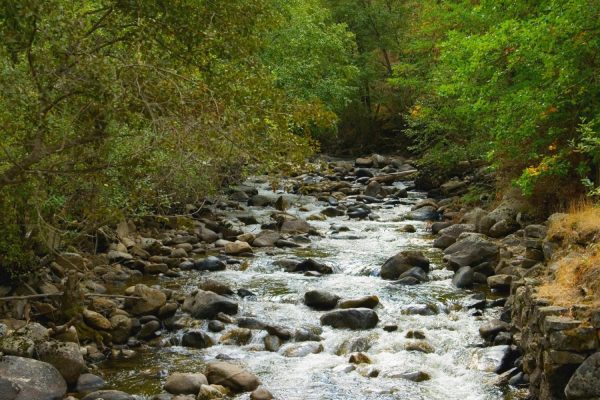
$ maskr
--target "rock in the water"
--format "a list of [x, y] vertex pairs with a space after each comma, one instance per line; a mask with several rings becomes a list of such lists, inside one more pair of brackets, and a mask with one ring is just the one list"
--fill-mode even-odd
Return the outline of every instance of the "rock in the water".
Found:
[[221, 271], [226, 269], [226, 265], [223, 261], [218, 258], [214, 256], [210, 256], [204, 259], [194, 261], [194, 268], [201, 271]]
[[174, 373], [168, 377], [164, 385], [164, 389], [168, 392], [174, 394], [198, 394], [202, 385], [207, 385], [208, 383], [207, 379], [202, 373]]
[[372, 309], [376, 307], [379, 303], [379, 298], [374, 295], [369, 296], [364, 296], [359, 298], [342, 300], [338, 303], [338, 307], [342, 309], [353, 308], [367, 308]]
[[260, 386], [252, 392], [250, 396], [250, 400], [271, 400], [274, 398], [272, 394], [265, 388], [262, 386]]
[[506, 370], [511, 365], [514, 360], [514, 350], [508, 345], [499, 345], [480, 349], [478, 352], [478, 358], [477, 369], [484, 371], [491, 372], [500, 373]]
[[100, 377], [96, 375], [88, 373], [80, 375], [77, 381], [75, 388], [77, 392], [82, 393], [86, 393], [101, 389], [106, 386], [106, 382]]
[[513, 279], [513, 275], [500, 274], [502, 275], [495, 275], [487, 277], [487, 283], [490, 288], [499, 291], [508, 291], [510, 288]]
[[310, 354], [315, 354], [319, 353], [323, 351], [323, 345], [319, 342], [307, 341], [309, 342], [291, 343], [286, 345], [279, 350], [279, 352], [286, 357], [304, 357]]
[[252, 335], [252, 331], [247, 328], [235, 328], [228, 331], [221, 336], [219, 342], [226, 345], [234, 345], [241, 346], [247, 344], [251, 339]]
[[493, 341], [496, 335], [501, 332], [508, 332], [511, 326], [507, 323], [498, 319], [494, 319], [483, 325], [479, 327], [479, 332], [482, 338], [489, 341]]
[[2, 356], [0, 359], [0, 386], [4, 389], [0, 394], [0, 398], [10, 400], [51, 400], [62, 399], [68, 389], [65, 381], [58, 370], [51, 364], [33, 359], [13, 356]]
[[205, 291], [209, 291], [221, 295], [233, 295], [234, 291], [227, 285], [212, 279], [203, 279], [198, 286], [198, 288]]
[[198, 290], [196, 293], [189, 295], [185, 300], [182, 309], [185, 311], [190, 313], [193, 317], [201, 319], [211, 319], [221, 312], [232, 315], [237, 313], [239, 304], [223, 296], [218, 295], [212, 292], [202, 290]]
[[220, 385], [202, 385], [199, 392], [198, 396], [196, 400], [208, 400], [223, 399], [227, 397], [229, 390], [224, 387]]
[[587, 358], [577, 369], [569, 381], [565, 389], [565, 394], [568, 400], [579, 400], [600, 398], [600, 352], [596, 352]]
[[182, 336], [182, 346], [201, 349], [209, 347], [213, 345], [214, 343], [213, 339], [206, 333], [200, 330], [193, 330], [185, 332]]
[[101, 390], [90, 393], [80, 400], [135, 400], [137, 399], [133, 396], [124, 392], [116, 390]]
[[166, 304], [166, 296], [162, 291], [147, 286], [143, 284], [137, 284], [134, 288], [132, 295], [139, 298], [127, 299], [126, 305], [133, 315], [143, 315], [156, 313], [162, 306]]
[[304, 303], [309, 307], [319, 310], [329, 310], [335, 308], [340, 298], [340, 297], [327, 291], [323, 290], [311, 290], [313, 291], [306, 292], [304, 298]]
[[473, 286], [474, 280], [474, 273], [473, 269], [469, 266], [464, 266], [466, 267], [462, 267], [456, 271], [454, 276], [452, 280], [452, 284], [458, 288], [468, 288]]
[[362, 352], [358, 352], [350, 355], [349, 359], [349, 363], [356, 364], [369, 364], [372, 362], [368, 355]]
[[245, 253], [251, 253], [253, 252], [252, 247], [246, 242], [244, 242], [237, 240], [234, 242], [232, 242], [225, 244], [224, 249], [226, 254], [235, 255]]
[[437, 207], [431, 206], [425, 206], [410, 212], [406, 216], [406, 220], [427, 221], [434, 221], [440, 219], [440, 215], [437, 211]]
[[288, 221], [284, 221], [281, 226], [280, 231], [284, 233], [308, 233], [310, 230], [310, 225], [306, 221], [302, 220], [292, 220]]
[[208, 364], [206, 372], [206, 377], [211, 384], [216, 384], [221, 385], [235, 392], [246, 392], [255, 390], [259, 385], [259, 379], [254, 375], [233, 364], [224, 362], [213, 362]]
[[86, 365], [82, 355], [78, 344], [71, 342], [66, 342], [48, 341], [37, 346], [38, 358], [42, 361], [52, 364], [58, 370], [69, 385], [75, 384], [82, 372], [86, 371]]
[[273, 247], [277, 241], [281, 239], [281, 235], [274, 231], [266, 230], [259, 233], [256, 237], [252, 244], [255, 247]]
[[379, 320], [377, 314], [372, 310], [364, 308], [357, 308], [355, 309], [336, 310], [323, 314], [320, 319], [322, 325], [328, 325], [337, 328], [347, 328], [355, 330], [370, 329], [375, 327]]
[[422, 269], [426, 272], [428, 272], [430, 263], [428, 259], [420, 252], [416, 251], [403, 251], [388, 259], [383, 265], [380, 274], [382, 278], [391, 280], [398, 279], [400, 275], [414, 267], [418, 267]]
[[318, 272], [322, 274], [329, 274], [333, 273], [333, 269], [329, 266], [314, 260], [315, 259], [308, 259], [294, 265], [290, 265], [290, 269], [288, 269], [288, 272], [299, 272], [314, 271]]
[[277, 336], [273, 335], [266, 335], [263, 340], [265, 347], [266, 350], [271, 352], [275, 352], [279, 350], [282, 344], [282, 343], [281, 339]]
[[483, 235], [471, 233], [466, 233], [460, 235], [456, 243], [443, 250], [445, 255], [444, 259], [452, 270], [457, 270], [461, 267], [468, 266], [476, 266], [484, 262], [492, 261], [496, 261], [499, 253], [499, 249], [497, 245], [486, 239]]

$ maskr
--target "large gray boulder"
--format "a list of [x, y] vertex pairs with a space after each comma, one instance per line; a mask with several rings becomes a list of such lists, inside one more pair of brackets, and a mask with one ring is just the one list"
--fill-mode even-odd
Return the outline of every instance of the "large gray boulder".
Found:
[[232, 315], [237, 313], [238, 309], [238, 304], [230, 299], [212, 292], [202, 290], [198, 290], [197, 292], [193, 293], [186, 298], [183, 304], [182, 310], [190, 313], [193, 317], [201, 319], [211, 319], [221, 312]]
[[499, 249], [497, 245], [489, 240], [484, 235], [472, 233], [462, 233], [459, 237], [456, 243], [455, 243], [444, 250], [444, 260], [450, 268], [456, 271], [460, 268], [467, 266], [476, 266], [484, 262], [496, 262], [499, 253]]
[[206, 371], [206, 376], [210, 384], [221, 385], [236, 393], [252, 391], [258, 387], [260, 383], [256, 376], [233, 364], [224, 362], [213, 362], [208, 364]]
[[0, 399], [5, 400], [55, 400], [62, 399], [66, 393], [67, 389], [66, 383], [60, 373], [55, 367], [48, 363], [33, 359], [13, 356], [2, 356], [0, 359]]
[[600, 398], [600, 352], [596, 352], [587, 358], [577, 369], [569, 381], [565, 389], [566, 399], [571, 400], [596, 399]]
[[374, 328], [377, 324], [379, 320], [377, 314], [373, 310], [365, 308], [356, 308], [354, 309], [346, 309], [336, 310], [323, 314], [320, 319], [321, 324], [331, 326], [334, 328], [346, 328], [354, 330], [361, 330]]
[[426, 272], [429, 272], [430, 261], [420, 252], [416, 251], [403, 251], [386, 260], [386, 261], [381, 268], [380, 274], [383, 279], [394, 280], [399, 278], [399, 276], [408, 271], [414, 267], [418, 267], [422, 269]]
[[475, 232], [475, 225], [471, 224], [454, 224], [439, 231], [439, 235], [434, 241], [433, 246], [437, 248], [444, 249], [455, 243], [457, 238], [463, 233], [468, 232]]
[[77, 381], [79, 377], [86, 369], [86, 365], [77, 343], [69, 342], [64, 342], [50, 341], [41, 344], [37, 347], [38, 357], [40, 360], [51, 364], [58, 370], [69, 385], [74, 385]]

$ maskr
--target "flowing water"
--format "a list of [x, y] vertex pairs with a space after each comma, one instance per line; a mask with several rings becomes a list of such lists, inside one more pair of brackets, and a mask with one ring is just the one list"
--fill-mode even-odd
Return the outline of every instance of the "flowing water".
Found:
[[[324, 349], [321, 353], [293, 358], [264, 350], [263, 339], [267, 332], [254, 330], [251, 342], [245, 346], [217, 345], [201, 350], [177, 346], [141, 348], [132, 359], [107, 361], [99, 367], [112, 388], [146, 396], [160, 393], [165, 379], [170, 373], [201, 371], [204, 363], [224, 354], [234, 359], [256, 374], [277, 399], [287, 400], [304, 399], [358, 400], [377, 399], [430, 399], [489, 400], [508, 398], [511, 394], [502, 391], [491, 383], [497, 376], [493, 373], [480, 370], [478, 355], [482, 341], [478, 334], [478, 327], [487, 320], [498, 316], [498, 310], [487, 310], [482, 318], [473, 316], [471, 311], [461, 305], [472, 292], [457, 289], [451, 286], [452, 273], [441, 266], [441, 252], [431, 247], [432, 239], [424, 222], [404, 221], [403, 217], [423, 194], [409, 191], [409, 199], [403, 199], [403, 204], [387, 205], [381, 204], [371, 205], [377, 220], [350, 220], [345, 216], [309, 222], [323, 234], [321, 238], [313, 236], [311, 243], [300, 249], [258, 249], [253, 258], [243, 259], [243, 263], [221, 272], [203, 273], [188, 270], [179, 278], [157, 278], [156, 283], [189, 293], [204, 276], [229, 284], [233, 288], [247, 288], [257, 295], [240, 300], [239, 316], [253, 316], [265, 321], [292, 328], [318, 324], [321, 313], [306, 307], [302, 301], [305, 291], [323, 288], [347, 299], [367, 295], [377, 295], [382, 303], [376, 308], [380, 321], [376, 329], [361, 331], [341, 330], [323, 326]], [[384, 261], [401, 250], [422, 250], [433, 261], [430, 282], [415, 286], [398, 286], [376, 276]], [[310, 277], [285, 272], [273, 262], [292, 255], [314, 258], [335, 267], [336, 274], [319, 277]], [[349, 365], [347, 349], [353, 345], [368, 354], [379, 373], [378, 377], [365, 377], [365, 366], [349, 372], [343, 367]], [[327, 206], [311, 196], [294, 197], [289, 213], [305, 218]], [[405, 338], [408, 330], [421, 330], [434, 351], [430, 353], [405, 350], [406, 345], [415, 340]], [[440, 311], [434, 315], [406, 315], [406, 307], [427, 304]], [[418, 383], [400, 378], [399, 373], [422, 371], [430, 375], [431, 379]], [[345, 225], [350, 230], [338, 233], [331, 232], [331, 224]], [[416, 233], [401, 232], [400, 228], [408, 222], [416, 227]], [[267, 217], [272, 210], [252, 208], [257, 215]], [[394, 332], [383, 331], [383, 326], [394, 323], [399, 329]], [[245, 226], [246, 231], [259, 233], [260, 226]], [[254, 183], [266, 194], [267, 185]], [[242, 394], [237, 399], [249, 399], [248, 394]], [[164, 333], [176, 338], [180, 333]]]

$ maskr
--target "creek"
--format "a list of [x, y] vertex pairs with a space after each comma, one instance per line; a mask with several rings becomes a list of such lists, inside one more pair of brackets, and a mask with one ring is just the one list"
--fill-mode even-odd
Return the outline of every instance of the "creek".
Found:
[[[240, 362], [260, 379], [276, 398], [288, 400], [305, 399], [353, 400], [422, 399], [491, 400], [512, 398], [510, 394], [494, 385], [496, 374], [489, 371], [481, 352], [483, 342], [478, 333], [479, 326], [500, 314], [500, 308], [487, 309], [478, 317], [466, 304], [474, 292], [455, 288], [451, 283], [453, 273], [442, 266], [442, 252], [432, 247], [432, 238], [427, 222], [404, 220], [412, 205], [426, 195], [411, 189], [411, 182], [396, 182], [395, 187], [409, 187], [408, 198], [370, 205], [372, 212], [371, 218], [359, 220], [344, 216], [309, 222], [321, 234], [299, 248], [267, 248], [254, 250], [254, 257], [240, 258], [240, 264], [229, 264], [228, 270], [217, 272], [183, 271], [181, 277], [171, 278], [158, 277], [146, 282], [186, 293], [192, 292], [204, 276], [237, 288], [249, 289], [255, 295], [240, 299], [237, 317], [248, 316], [289, 328], [320, 326], [319, 318], [324, 312], [311, 309], [303, 304], [304, 293], [315, 288], [332, 292], [344, 299], [370, 295], [378, 295], [380, 303], [375, 310], [380, 318], [375, 329], [360, 331], [322, 327], [322, 352], [296, 357], [287, 357], [278, 352], [266, 351], [263, 342], [266, 331], [253, 330], [250, 342], [243, 346], [218, 344], [219, 334], [211, 333], [217, 344], [206, 349], [193, 349], [178, 345], [182, 333], [163, 331], [162, 346], [140, 348], [133, 358], [106, 361], [98, 367], [110, 387], [149, 398], [160, 392], [167, 375], [176, 372], [199, 372], [205, 362], [219, 358], [230, 358]], [[377, 273], [385, 260], [403, 250], [421, 250], [432, 262], [429, 282], [413, 286], [402, 286], [380, 278]], [[275, 262], [291, 256], [316, 259], [334, 267], [334, 273], [318, 277], [286, 272]], [[291, 204], [287, 212], [304, 220], [328, 204], [311, 196], [286, 195]], [[347, 360], [351, 351], [363, 351], [373, 363], [352, 368]], [[246, 183], [258, 187], [260, 195], [275, 196], [264, 180], [254, 179]], [[399, 375], [419, 371], [426, 373], [431, 379], [419, 382], [403, 379]], [[269, 218], [272, 208], [248, 207], [259, 221]], [[408, 331], [421, 331], [425, 336], [424, 340], [406, 338]], [[261, 225], [246, 225], [243, 230], [257, 234]], [[410, 350], [416, 342], [426, 342], [425, 351]], [[403, 232], [402, 227], [407, 224], [414, 225], [416, 232]], [[382, 328], [388, 325], [398, 325], [398, 330], [389, 332]], [[199, 327], [206, 329], [207, 321], [194, 321]], [[348, 230], [332, 231], [334, 225], [343, 226]], [[249, 399], [248, 392], [235, 399]]]

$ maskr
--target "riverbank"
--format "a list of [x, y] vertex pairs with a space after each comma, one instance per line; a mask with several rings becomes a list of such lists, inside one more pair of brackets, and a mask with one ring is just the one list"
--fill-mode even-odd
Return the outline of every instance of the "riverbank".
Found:
[[[361, 399], [415, 398], [500, 399], [526, 395], [524, 388], [536, 382], [524, 365], [522, 335], [508, 324], [515, 297], [505, 298], [544, 256], [538, 249], [545, 231], [544, 225], [531, 224], [519, 201], [509, 195], [492, 212], [462, 208], [460, 197], [473, 181], [485, 176], [484, 169], [467, 179], [454, 179], [427, 193], [417, 190], [412, 182], [417, 172], [410, 161], [399, 157], [370, 156], [353, 161], [327, 160], [316, 165], [312, 172], [282, 181], [274, 192], [270, 181], [258, 178], [230, 189], [226, 196], [189, 208], [190, 216], [152, 217], [124, 222], [113, 229], [102, 229], [95, 241], [96, 252], [64, 252], [50, 261], [43, 274], [25, 285], [3, 290], [14, 299], [3, 302], [0, 350], [5, 354], [0, 369], [17, 365], [2, 383], [16, 394], [8, 399], [35, 399], [43, 387], [60, 398], [68, 391], [78, 398], [129, 399], [139, 395], [154, 399], [221, 398], [265, 398], [296, 399], [328, 398]], [[35, 367], [56, 378], [23, 388], [17, 379]]]

